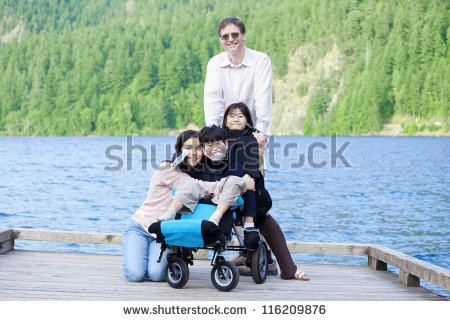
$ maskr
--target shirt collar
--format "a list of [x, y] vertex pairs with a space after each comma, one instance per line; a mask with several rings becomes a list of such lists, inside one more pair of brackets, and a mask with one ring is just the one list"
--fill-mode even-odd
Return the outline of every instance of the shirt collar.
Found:
[[[244, 47], [245, 51], [244, 53], [244, 57], [242, 62], [241, 65], [249, 67], [250, 66], [252, 66], [251, 54], [248, 48], [246, 47]], [[219, 67], [225, 67], [229, 66], [231, 67], [235, 67], [235, 66], [231, 61], [231, 60], [228, 55], [227, 52], [223, 52], [226, 53], [223, 55], [219, 65]]]

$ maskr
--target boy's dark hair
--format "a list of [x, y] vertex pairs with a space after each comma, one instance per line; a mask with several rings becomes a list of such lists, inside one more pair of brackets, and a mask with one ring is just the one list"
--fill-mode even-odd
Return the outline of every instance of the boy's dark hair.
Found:
[[232, 24], [238, 27], [242, 35], [246, 33], [245, 28], [245, 26], [242, 20], [236, 17], [226, 17], [219, 22], [218, 26], [218, 30], [219, 38], [221, 35], [220, 33], [223, 28], [225, 28], [228, 24]]
[[182, 147], [185, 142], [191, 138], [194, 137], [198, 138], [199, 134], [197, 131], [193, 130], [187, 130], [183, 132], [177, 137], [177, 138], [175, 146], [176, 153], [180, 153], [182, 151]]
[[254, 126], [253, 123], [251, 116], [250, 111], [248, 107], [245, 103], [241, 102], [238, 103], [234, 103], [230, 105], [229, 105], [224, 114], [223, 122], [222, 127], [227, 129], [226, 122], [228, 116], [233, 110], [238, 109], [241, 111], [246, 118], [248, 124], [250, 124], [252, 128]]
[[199, 139], [202, 146], [206, 143], [210, 142], [221, 141], [225, 142], [227, 138], [227, 134], [225, 130], [215, 125], [210, 125], [212, 126], [207, 126], [201, 129], [200, 133], [199, 134]]

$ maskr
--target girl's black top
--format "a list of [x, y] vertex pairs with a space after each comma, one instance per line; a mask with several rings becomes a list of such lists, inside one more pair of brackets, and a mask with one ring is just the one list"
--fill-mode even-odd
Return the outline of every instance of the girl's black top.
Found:
[[227, 138], [228, 145], [227, 158], [232, 162], [234, 161], [240, 163], [243, 167], [245, 173], [249, 174], [253, 178], [258, 178], [262, 175], [259, 170], [260, 165], [259, 162], [258, 143], [256, 139], [253, 135], [250, 129], [246, 128], [248, 129], [242, 130], [232, 130], [226, 129], [228, 140]]

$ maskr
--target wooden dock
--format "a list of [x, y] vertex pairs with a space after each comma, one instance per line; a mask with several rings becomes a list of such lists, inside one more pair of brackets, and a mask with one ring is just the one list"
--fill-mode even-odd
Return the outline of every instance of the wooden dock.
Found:
[[[297, 300], [368, 300], [372, 301], [385, 300], [407, 301], [418, 300], [449, 300], [420, 286], [420, 278], [424, 279], [448, 290], [450, 289], [450, 271], [416, 259], [392, 250], [374, 245], [289, 242], [290, 251], [298, 253], [312, 253], [364, 255], [368, 257], [368, 266], [360, 266], [319, 264], [301, 264], [301, 269], [307, 271], [311, 278], [310, 281], [283, 280], [278, 276], [269, 276], [265, 283], [256, 285], [250, 277], [241, 276], [238, 286], [231, 292], [220, 292], [211, 284], [210, 277], [211, 266], [209, 261], [197, 259], [190, 268], [190, 278], [184, 289], [173, 289], [165, 282], [150, 282], [132, 283], [125, 280], [122, 274], [122, 256], [116, 255], [65, 253], [13, 250], [15, 240], [34, 240], [79, 243], [121, 244], [123, 236], [116, 234], [87, 233], [10, 229], [0, 231], [0, 292], [0, 300], [190, 300], [212, 301], [221, 300]], [[386, 270], [387, 263], [400, 268], [400, 273], [396, 274]]]

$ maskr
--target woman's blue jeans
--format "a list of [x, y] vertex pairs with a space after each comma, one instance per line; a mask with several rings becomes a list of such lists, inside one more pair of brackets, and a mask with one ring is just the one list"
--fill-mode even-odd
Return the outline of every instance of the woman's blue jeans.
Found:
[[123, 273], [125, 278], [131, 282], [138, 282], [146, 280], [155, 281], [165, 281], [165, 269], [167, 265], [167, 256], [170, 252], [167, 248], [163, 255], [160, 263], [157, 262], [160, 252], [161, 247], [160, 243], [157, 243], [155, 238], [148, 233], [142, 226], [133, 220], [131, 220], [125, 229], [123, 237]]

